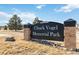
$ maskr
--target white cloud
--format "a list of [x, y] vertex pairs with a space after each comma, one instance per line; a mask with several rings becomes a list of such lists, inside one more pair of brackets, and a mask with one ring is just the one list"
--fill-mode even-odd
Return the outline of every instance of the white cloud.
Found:
[[23, 24], [25, 24], [29, 22], [31, 22], [31, 24], [36, 16], [34, 13], [26, 12], [21, 12], [20, 14], [16, 14], [20, 17], [21, 17], [22, 21], [23, 19]]
[[62, 12], [71, 12], [76, 9], [79, 8], [79, 4], [68, 4], [58, 9], [55, 9], [55, 11]]
[[[8, 13], [6, 12], [0, 11], [0, 20], [2, 20], [4, 24], [4, 20], [5, 22], [9, 22], [7, 21], [15, 14], [17, 14], [21, 19], [23, 24], [25, 24], [29, 22], [32, 23], [32, 22], [36, 16], [36, 14], [31, 12], [23, 12], [17, 9], [15, 10], [14, 8], [12, 13]], [[18, 11], [20, 12], [17, 12]]]
[[12, 8], [11, 10], [12, 10], [14, 14], [18, 13], [22, 13], [20, 12], [22, 11], [16, 8]]
[[0, 16], [10, 17], [12, 15], [5, 12], [0, 11]]
[[39, 5], [35, 7], [38, 9], [41, 9], [47, 5]]
[[24, 18], [33, 18], [37, 16], [33, 13], [31, 12], [22, 12], [22, 11], [15, 8], [11, 9], [13, 10], [13, 13], [11, 14], [16, 14], [21, 17]]

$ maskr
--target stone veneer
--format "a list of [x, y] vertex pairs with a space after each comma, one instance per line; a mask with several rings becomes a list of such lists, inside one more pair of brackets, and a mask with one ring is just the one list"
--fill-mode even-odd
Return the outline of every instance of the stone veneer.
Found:
[[74, 26], [72, 27], [64, 27], [64, 44], [65, 48], [74, 49], [76, 48], [76, 27]]
[[24, 39], [27, 40], [31, 40], [31, 32], [30, 28], [24, 28]]

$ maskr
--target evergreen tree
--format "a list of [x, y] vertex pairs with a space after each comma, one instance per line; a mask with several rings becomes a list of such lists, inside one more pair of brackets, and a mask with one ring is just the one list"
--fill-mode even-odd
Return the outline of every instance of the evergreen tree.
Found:
[[40, 18], [36, 17], [33, 22], [33, 24], [35, 24], [43, 22], [44, 21], [42, 21], [38, 19]]
[[20, 19], [21, 18], [16, 15], [13, 15], [12, 19], [11, 17], [8, 24], [9, 29], [12, 30], [16, 30], [14, 31], [18, 30], [21, 30], [22, 28], [22, 23], [21, 25], [22, 20]]
[[4, 29], [5, 30], [7, 30], [7, 26], [5, 24]]

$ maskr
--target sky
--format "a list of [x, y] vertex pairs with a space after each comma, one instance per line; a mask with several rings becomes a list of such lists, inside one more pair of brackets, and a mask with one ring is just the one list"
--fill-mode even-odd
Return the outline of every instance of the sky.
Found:
[[78, 24], [79, 22], [79, 4], [0, 4], [0, 26], [3, 26], [7, 24], [11, 17], [15, 14], [19, 15], [17, 16], [21, 18], [22, 22], [22, 24], [32, 23], [35, 17], [37, 17], [41, 20], [46, 21], [50, 21], [55, 22], [64, 23], [64, 21], [72, 18], [73, 19], [77, 21]]

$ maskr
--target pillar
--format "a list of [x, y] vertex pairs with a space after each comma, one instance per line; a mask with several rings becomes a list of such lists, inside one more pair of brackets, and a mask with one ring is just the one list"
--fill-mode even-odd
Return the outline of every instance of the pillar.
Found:
[[27, 40], [31, 40], [31, 25], [24, 25], [24, 39]]
[[64, 21], [64, 44], [65, 48], [71, 49], [75, 49], [76, 47], [76, 21], [71, 19]]

